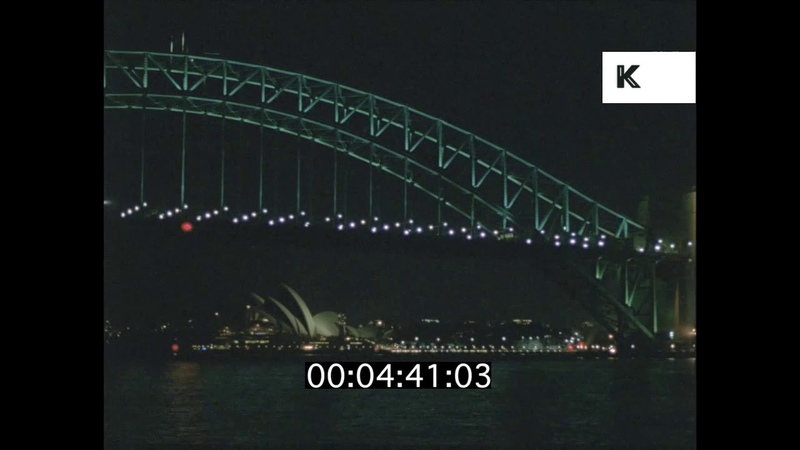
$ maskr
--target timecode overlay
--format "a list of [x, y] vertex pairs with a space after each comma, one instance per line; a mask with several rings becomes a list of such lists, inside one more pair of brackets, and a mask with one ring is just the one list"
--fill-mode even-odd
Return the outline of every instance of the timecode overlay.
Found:
[[491, 389], [491, 362], [368, 362], [307, 362], [305, 364], [305, 388], [310, 389]]

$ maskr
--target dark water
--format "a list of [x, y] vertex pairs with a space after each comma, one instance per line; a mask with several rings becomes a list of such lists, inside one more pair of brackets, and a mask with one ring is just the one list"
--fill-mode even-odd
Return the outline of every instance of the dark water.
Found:
[[599, 448], [696, 449], [696, 391], [695, 360], [691, 360], [602, 360], [494, 362], [492, 366], [493, 384], [490, 390], [308, 390], [304, 388], [304, 362], [211, 362], [107, 363], [105, 375], [105, 439], [107, 448], [128, 448], [174, 446], [289, 448], [436, 448], [446, 446], [454, 448]]

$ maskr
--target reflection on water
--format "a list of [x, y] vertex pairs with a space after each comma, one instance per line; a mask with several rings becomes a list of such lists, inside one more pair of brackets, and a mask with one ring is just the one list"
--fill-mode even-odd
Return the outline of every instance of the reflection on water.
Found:
[[166, 368], [165, 382], [161, 386], [161, 397], [165, 403], [164, 416], [157, 424], [168, 429], [159, 433], [174, 433], [179, 440], [194, 440], [203, 435], [204, 430], [198, 426], [203, 415], [202, 406], [204, 402], [203, 395], [205, 391], [202, 378], [200, 376], [201, 369], [199, 363], [185, 363], [171, 365]]
[[108, 446], [122, 445], [166, 444], [230, 446], [289, 447], [323, 444], [383, 446], [388, 443], [398, 447], [481, 446], [488, 448], [530, 446], [608, 448], [695, 448], [695, 415], [696, 389], [694, 360], [589, 360], [577, 361], [493, 362], [493, 388], [488, 390], [305, 390], [304, 385], [304, 366], [302, 362], [179, 362], [121, 365], [105, 369], [105, 433]]

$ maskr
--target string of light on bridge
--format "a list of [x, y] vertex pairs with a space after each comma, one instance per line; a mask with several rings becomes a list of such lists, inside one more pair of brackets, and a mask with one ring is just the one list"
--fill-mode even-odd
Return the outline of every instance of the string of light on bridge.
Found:
[[[147, 207], [147, 203], [145, 202], [141, 205], [135, 205], [132, 207], [125, 210], [120, 213], [121, 218], [131, 217], [135, 214], [143, 212], [145, 207]], [[104, 201], [104, 205], [108, 205], [112, 202], [108, 201]]]
[[[237, 226], [250, 223], [260, 223], [269, 227], [292, 226], [332, 228], [339, 231], [369, 230], [370, 234], [387, 233], [401, 233], [405, 236], [426, 235], [440, 235], [455, 238], [462, 238], [470, 241], [492, 239], [503, 241], [518, 241], [528, 245], [533, 245], [535, 240], [530, 237], [523, 239], [513, 227], [505, 229], [490, 229], [481, 224], [477, 224], [474, 230], [467, 227], [457, 227], [447, 222], [440, 225], [431, 224], [423, 225], [412, 219], [402, 222], [398, 221], [392, 222], [382, 221], [376, 215], [370, 219], [346, 220], [342, 213], [325, 217], [323, 223], [313, 223], [305, 212], [282, 214], [271, 214], [268, 208], [243, 214], [231, 214], [229, 206], [200, 212], [193, 217], [189, 216], [189, 205], [185, 204], [180, 207], [170, 208], [157, 212], [159, 220], [183, 219], [182, 229], [187, 232], [192, 231], [191, 217], [197, 223], [212, 221], [226, 221]], [[574, 247], [588, 250], [593, 247], [604, 248], [611, 242], [605, 233], [596, 237], [582, 236], [575, 232], [559, 233], [548, 236], [544, 229], [538, 233], [556, 247]], [[658, 238], [648, 249], [640, 245], [635, 251], [642, 253], [678, 254], [683, 246]], [[140, 205], [135, 205], [122, 211], [119, 216], [124, 219], [143, 215], [148, 203], [144, 202]], [[693, 243], [689, 240], [685, 247], [692, 247]]]

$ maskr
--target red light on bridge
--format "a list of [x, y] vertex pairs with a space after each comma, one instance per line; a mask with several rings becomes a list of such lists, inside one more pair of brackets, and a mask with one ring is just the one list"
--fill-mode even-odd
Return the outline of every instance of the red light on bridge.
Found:
[[179, 345], [177, 344], [173, 344], [171, 347], [172, 352], [173, 352], [177, 353], [179, 350]]
[[189, 222], [184, 222], [181, 226], [182, 231], [187, 232], [187, 233], [192, 231], [193, 229], [193, 225]]

